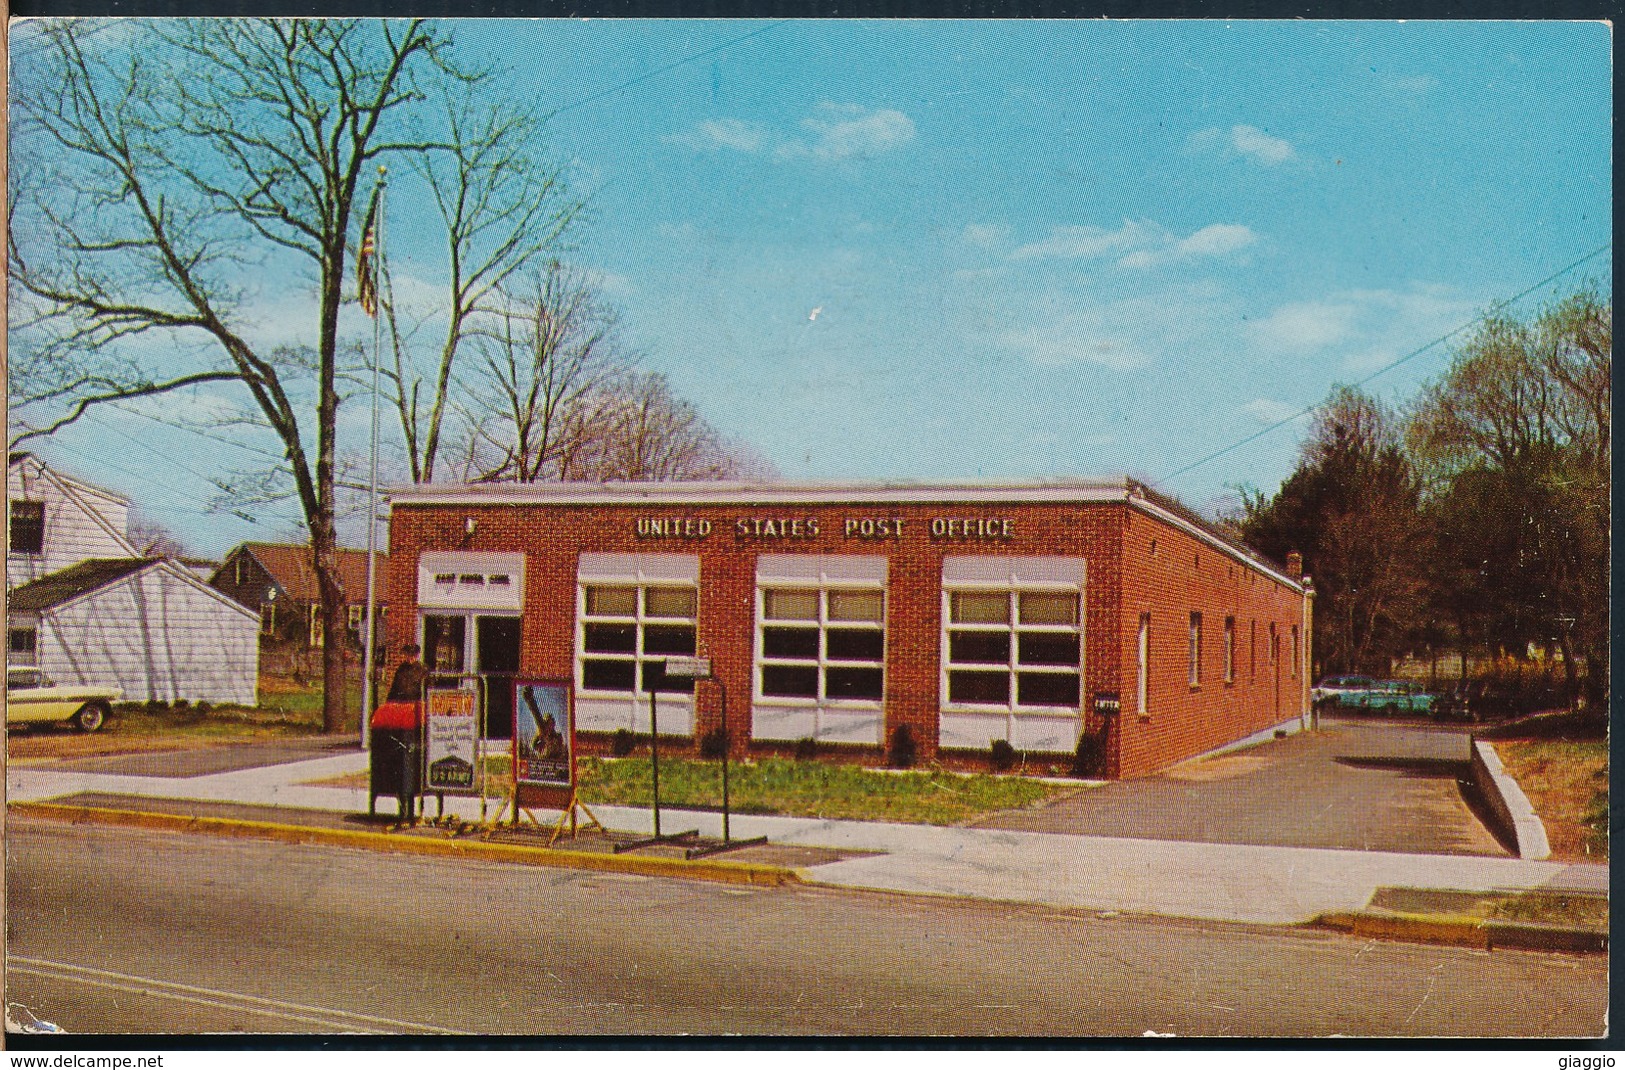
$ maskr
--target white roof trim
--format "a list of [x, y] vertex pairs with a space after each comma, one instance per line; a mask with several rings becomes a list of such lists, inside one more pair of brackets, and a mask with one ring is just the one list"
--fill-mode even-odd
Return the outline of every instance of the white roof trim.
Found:
[[92, 505], [85, 501], [82, 495], [84, 491], [98, 492], [110, 500], [120, 503], [128, 508], [130, 504], [128, 500], [60, 475], [40, 461], [40, 474], [57, 485], [63, 495], [89, 517], [133, 557], [141, 556], [130, 541], [126, 532], [119, 531]]
[[815, 505], [951, 503], [1066, 503], [1122, 501], [1128, 496], [1127, 484], [1121, 481], [1083, 480], [1057, 480], [1048, 482], [924, 484], [918, 483], [828, 483], [666, 482], [585, 484], [429, 485], [392, 488], [387, 495], [395, 506], [574, 505]]
[[1302, 584], [1271, 568], [1222, 539], [1152, 502], [1138, 496], [1129, 498], [1130, 506], [1139, 510], [1187, 533], [1244, 565], [1282, 584], [1300, 595], [1305, 591]]

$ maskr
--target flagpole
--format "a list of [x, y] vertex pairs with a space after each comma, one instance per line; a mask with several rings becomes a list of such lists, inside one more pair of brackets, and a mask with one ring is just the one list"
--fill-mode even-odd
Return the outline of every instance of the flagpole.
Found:
[[373, 256], [373, 368], [370, 461], [367, 519], [367, 599], [362, 710], [360, 718], [360, 740], [363, 751], [370, 749], [370, 732], [369, 717], [376, 704], [374, 692], [374, 676], [376, 665], [377, 594], [376, 589], [377, 507], [381, 328], [382, 266], [385, 192], [387, 188], [387, 169], [380, 164], [377, 194], [377, 217], [369, 221], [375, 232]]

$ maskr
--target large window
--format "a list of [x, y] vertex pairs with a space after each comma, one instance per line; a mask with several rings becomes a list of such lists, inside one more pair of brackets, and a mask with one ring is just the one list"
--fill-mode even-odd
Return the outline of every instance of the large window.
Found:
[[696, 654], [697, 590], [692, 586], [594, 584], [583, 586], [579, 643], [581, 689], [588, 692], [631, 693], [670, 692], [691, 693], [695, 684], [692, 678], [666, 677], [663, 664], [667, 657], [687, 657]]
[[883, 590], [822, 587], [759, 588], [758, 627], [758, 692], [764, 699], [849, 700], [879, 702], [884, 694], [885, 595]]
[[23, 554], [41, 554], [43, 550], [45, 503], [36, 501], [13, 501], [10, 506], [9, 552]]
[[947, 695], [949, 704], [1024, 709], [1076, 709], [1080, 706], [1082, 653], [1081, 596], [1078, 590], [951, 590], [947, 592], [946, 637]]

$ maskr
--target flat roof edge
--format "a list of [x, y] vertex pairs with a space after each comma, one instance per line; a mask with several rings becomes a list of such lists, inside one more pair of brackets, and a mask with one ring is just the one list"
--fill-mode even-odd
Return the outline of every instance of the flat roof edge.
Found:
[[703, 505], [821, 504], [966, 502], [1092, 502], [1125, 500], [1130, 490], [1129, 480], [1079, 480], [1018, 483], [789, 483], [683, 482], [658, 483], [451, 485], [429, 485], [392, 488], [386, 493], [392, 505], [467, 506], [508, 504], [541, 505]]

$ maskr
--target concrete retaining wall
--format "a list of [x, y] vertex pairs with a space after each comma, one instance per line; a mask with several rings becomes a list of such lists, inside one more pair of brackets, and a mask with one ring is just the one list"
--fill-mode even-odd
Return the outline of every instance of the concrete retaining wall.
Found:
[[1546, 831], [1527, 797], [1516, 782], [1504, 769], [1501, 760], [1492, 745], [1483, 741], [1474, 740], [1470, 762], [1472, 778], [1502, 832], [1510, 838], [1519, 858], [1535, 860], [1546, 859], [1551, 853]]

